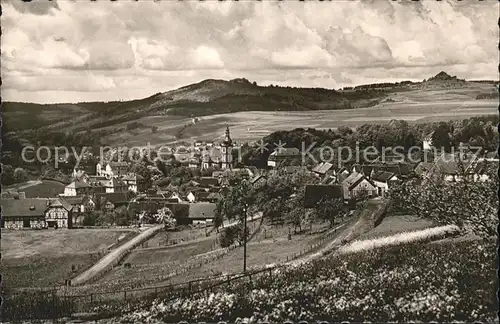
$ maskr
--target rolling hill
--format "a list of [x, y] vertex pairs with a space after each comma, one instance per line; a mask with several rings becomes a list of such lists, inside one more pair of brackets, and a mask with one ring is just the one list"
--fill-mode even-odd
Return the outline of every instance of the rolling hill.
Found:
[[[270, 86], [260, 86], [243, 78], [226, 81], [210, 79], [138, 100], [107, 102], [88, 102], [72, 104], [40, 104], [13, 102], [6, 102], [2, 104], [4, 123], [3, 134], [13, 132], [20, 138], [34, 130], [45, 132], [70, 132], [75, 133], [101, 131], [104, 141], [109, 144], [118, 143], [130, 144], [151, 142], [162, 143], [174, 142], [181, 139], [200, 139], [217, 137], [227, 122], [236, 128], [235, 135], [242, 139], [260, 138], [262, 134], [280, 127], [305, 126], [323, 128], [334, 128], [342, 124], [353, 126], [363, 123], [408, 116], [411, 121], [436, 115], [447, 119], [450, 111], [461, 107], [475, 115], [489, 113], [492, 100], [498, 97], [493, 82], [472, 82], [459, 79], [441, 71], [435, 76], [421, 82], [405, 81], [401, 82], [365, 85], [339, 90], [316, 88], [305, 88]], [[420, 112], [420, 118], [411, 115], [415, 112]], [[192, 117], [200, 117], [195, 122]], [[464, 104], [471, 103], [468, 109]]]

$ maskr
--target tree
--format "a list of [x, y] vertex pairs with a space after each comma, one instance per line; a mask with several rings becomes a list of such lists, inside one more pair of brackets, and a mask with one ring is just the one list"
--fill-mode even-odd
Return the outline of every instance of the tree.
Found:
[[2, 166], [1, 183], [4, 185], [9, 185], [14, 183], [14, 169], [11, 165], [7, 165], [3, 164]]
[[158, 130], [158, 126], [152, 126], [151, 129], [152, 133], [156, 133]]
[[498, 208], [498, 175], [493, 168], [487, 173], [490, 180], [484, 181], [470, 181], [463, 175], [458, 182], [445, 181], [442, 174], [436, 174], [428, 178], [423, 186], [414, 179], [394, 187], [390, 193], [396, 208], [431, 220], [442, 225], [456, 225], [464, 231], [468, 231], [485, 238], [495, 237], [498, 220], [497, 212]]
[[156, 214], [154, 215], [155, 219], [158, 224], [164, 224], [166, 230], [167, 229], [175, 229], [177, 223], [173, 213], [168, 207], [164, 207], [159, 209], [158, 209]]
[[343, 199], [339, 198], [322, 198], [318, 203], [315, 208], [315, 214], [319, 219], [326, 220], [330, 222], [330, 228], [335, 224], [335, 220], [344, 210], [344, 204]]
[[14, 170], [13, 175], [14, 181], [18, 183], [24, 182], [28, 180], [28, 175], [27, 171], [22, 168], [19, 167]]

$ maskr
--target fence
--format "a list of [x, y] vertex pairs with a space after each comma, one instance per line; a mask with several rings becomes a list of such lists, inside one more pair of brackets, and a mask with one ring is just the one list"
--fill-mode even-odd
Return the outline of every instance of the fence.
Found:
[[[321, 248], [326, 242], [331, 240], [342, 226], [342, 225], [320, 236], [318, 240], [298, 252], [287, 256], [279, 260], [277, 265], [267, 266], [251, 269], [245, 273], [240, 272], [226, 275], [218, 274], [179, 283], [173, 283], [160, 286], [129, 289], [119, 291], [79, 294], [71, 289], [59, 290], [55, 289], [36, 292], [44, 294], [43, 305], [51, 309], [51, 314], [44, 314], [53, 318], [70, 315], [79, 312], [91, 312], [96, 309], [117, 310], [122, 310], [125, 305], [133, 301], [136, 305], [140, 302], [147, 302], [157, 298], [161, 298], [168, 301], [181, 297], [185, 297], [197, 293], [207, 292], [207, 294], [214, 291], [217, 287], [221, 287], [246, 280], [252, 281], [262, 276], [273, 277], [276, 270], [285, 267], [288, 262], [298, 259]], [[219, 249], [221, 253], [214, 253], [199, 261], [178, 269], [161, 279], [166, 280], [208, 263], [219, 259], [239, 246], [233, 245], [224, 249]], [[6, 304], [19, 298], [23, 298], [23, 293], [4, 294], [4, 300]], [[254, 233], [260, 230], [260, 225]], [[25, 313], [18, 316], [27, 316]]]

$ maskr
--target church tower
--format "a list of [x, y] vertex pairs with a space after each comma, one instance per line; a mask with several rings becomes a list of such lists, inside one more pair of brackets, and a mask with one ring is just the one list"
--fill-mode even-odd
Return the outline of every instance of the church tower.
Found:
[[224, 141], [222, 142], [221, 147], [221, 168], [224, 169], [231, 169], [232, 167], [232, 141], [230, 135], [229, 127], [227, 126], [226, 128]]

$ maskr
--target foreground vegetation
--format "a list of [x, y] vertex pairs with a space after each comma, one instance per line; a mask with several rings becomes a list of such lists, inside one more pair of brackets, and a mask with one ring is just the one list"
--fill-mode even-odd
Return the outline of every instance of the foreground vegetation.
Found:
[[182, 320], [193, 321], [235, 320], [241, 318], [272, 321], [295, 320], [316, 320], [385, 321], [389, 319], [401, 321], [419, 320], [424, 321], [437, 320], [441, 321], [468, 320], [492, 321], [496, 310], [495, 287], [494, 241], [468, 241], [457, 243], [426, 244], [414, 243], [402, 246], [389, 247], [319, 260], [294, 268], [276, 271], [271, 276], [267, 275], [249, 282], [233, 283], [213, 290], [210, 294], [202, 293], [170, 301], [158, 301], [152, 306], [121, 318], [120, 322], [174, 322]]

